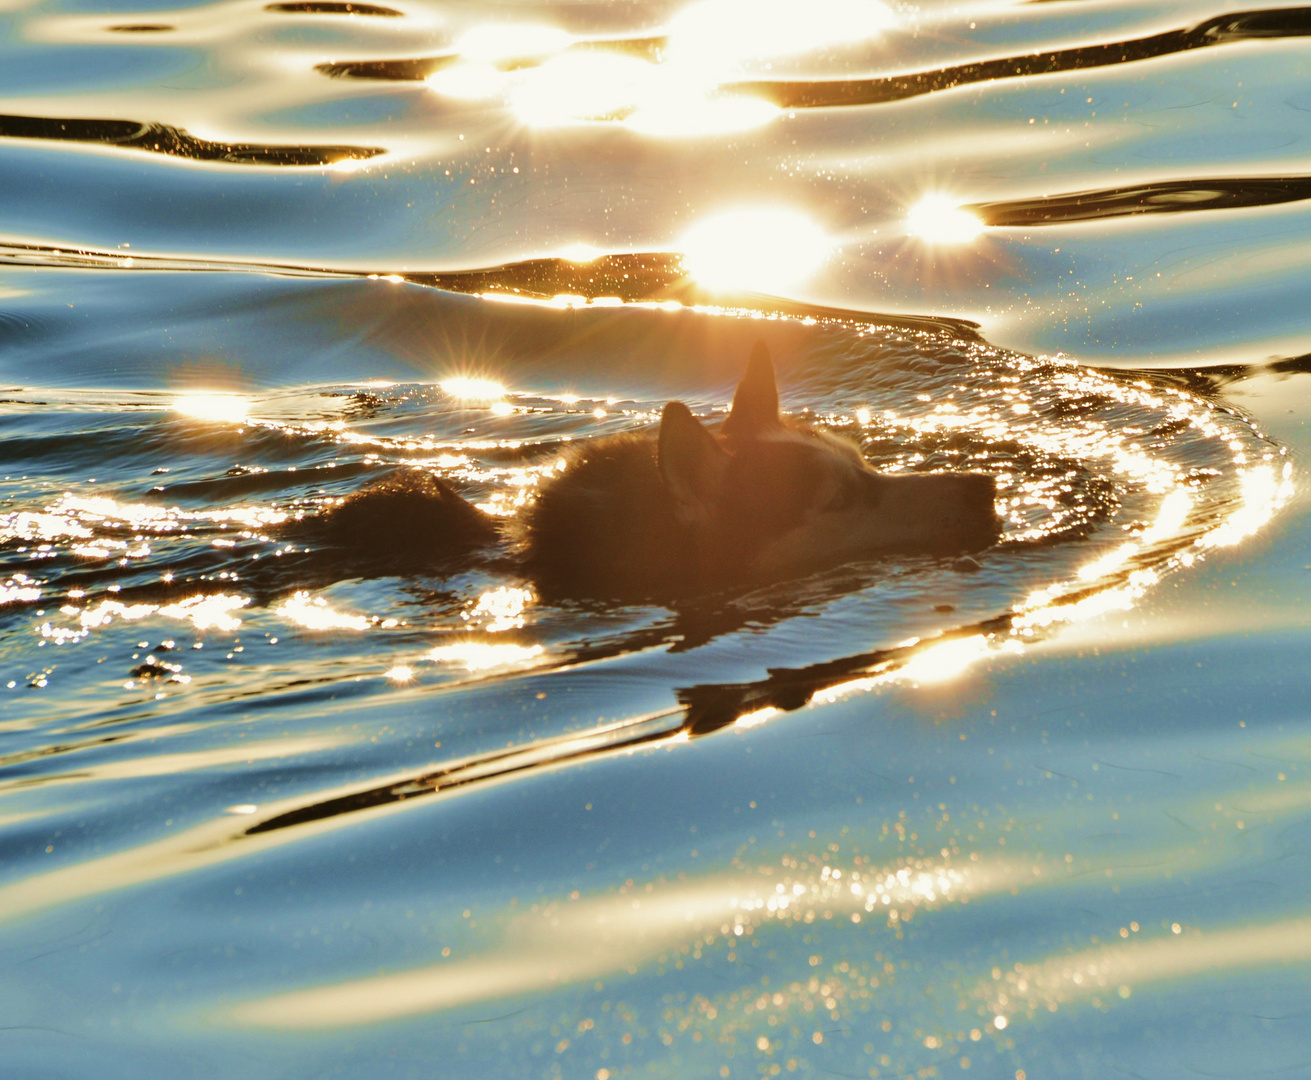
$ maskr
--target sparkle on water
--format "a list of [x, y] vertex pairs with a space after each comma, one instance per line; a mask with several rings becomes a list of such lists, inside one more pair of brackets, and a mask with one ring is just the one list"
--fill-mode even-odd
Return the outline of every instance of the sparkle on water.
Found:
[[908, 234], [934, 245], [956, 245], [967, 244], [978, 238], [984, 230], [984, 224], [977, 216], [959, 206], [951, 197], [940, 194], [929, 194], [922, 197], [907, 213], [906, 228]]
[[539, 645], [527, 646], [503, 642], [490, 642], [468, 639], [434, 647], [428, 654], [428, 659], [436, 663], [462, 667], [471, 672], [486, 671], [519, 665], [541, 656], [545, 650]]

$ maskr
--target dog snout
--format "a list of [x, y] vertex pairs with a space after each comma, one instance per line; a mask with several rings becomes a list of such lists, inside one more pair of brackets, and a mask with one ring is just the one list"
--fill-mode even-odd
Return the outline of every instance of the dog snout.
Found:
[[996, 493], [996, 480], [991, 475], [975, 473], [961, 475], [961, 497], [965, 506], [974, 511], [993, 511], [995, 507]]
[[990, 474], [970, 473], [959, 476], [960, 486], [957, 493], [962, 518], [971, 534], [969, 541], [971, 547], [989, 546], [1000, 538], [1001, 522], [996, 512], [996, 480]]
[[885, 496], [887, 484], [886, 478], [879, 474], [871, 471], [859, 473], [860, 478], [858, 488], [860, 503], [865, 509], [874, 509], [881, 504]]

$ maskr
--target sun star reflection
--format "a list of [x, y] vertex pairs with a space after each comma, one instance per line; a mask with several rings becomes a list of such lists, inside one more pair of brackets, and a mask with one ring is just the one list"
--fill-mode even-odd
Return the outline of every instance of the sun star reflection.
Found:
[[906, 218], [907, 233], [933, 245], [958, 245], [972, 242], [984, 231], [984, 224], [978, 217], [960, 207], [948, 196], [937, 194], [929, 194], [920, 199], [909, 211]]
[[454, 376], [438, 382], [439, 387], [447, 394], [461, 401], [490, 402], [501, 399], [506, 393], [506, 388], [492, 379], [468, 376]]

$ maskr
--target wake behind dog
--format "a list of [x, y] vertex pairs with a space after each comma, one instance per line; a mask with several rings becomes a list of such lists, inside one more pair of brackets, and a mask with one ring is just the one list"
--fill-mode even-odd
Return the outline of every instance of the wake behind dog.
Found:
[[403, 472], [360, 490], [330, 511], [324, 524], [326, 541], [341, 548], [470, 563], [499, 548], [546, 595], [660, 601], [732, 585], [774, 582], [883, 553], [953, 555], [990, 547], [1000, 536], [993, 477], [978, 473], [879, 473], [870, 467], [853, 444], [780, 413], [775, 373], [765, 345], [757, 343], [719, 432], [712, 432], [678, 400], [665, 405], [657, 433], [602, 437], [575, 447], [520, 520], [504, 522], [471, 506], [448, 483], [422, 471]]

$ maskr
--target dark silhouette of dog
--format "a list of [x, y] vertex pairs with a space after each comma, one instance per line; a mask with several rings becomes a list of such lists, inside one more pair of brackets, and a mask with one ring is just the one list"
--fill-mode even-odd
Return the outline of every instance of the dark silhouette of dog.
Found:
[[657, 433], [604, 437], [577, 445], [518, 520], [503, 522], [472, 507], [448, 483], [418, 470], [397, 474], [360, 490], [329, 512], [323, 523], [324, 539], [332, 546], [429, 561], [475, 559], [494, 545], [547, 596], [666, 600], [732, 586], [777, 581], [867, 557], [891, 553], [955, 555], [990, 547], [1000, 536], [993, 477], [975, 473], [882, 474], [871, 468], [851, 442], [780, 414], [775, 373], [762, 342], [754, 347], [728, 416], [714, 434], [679, 401], [666, 404]]

